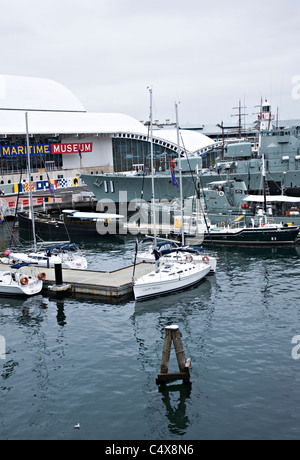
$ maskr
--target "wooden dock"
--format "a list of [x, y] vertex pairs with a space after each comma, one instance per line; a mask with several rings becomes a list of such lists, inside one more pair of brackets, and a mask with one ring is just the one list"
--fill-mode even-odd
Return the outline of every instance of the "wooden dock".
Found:
[[[74, 294], [82, 294], [101, 297], [109, 299], [113, 301], [118, 301], [133, 296], [133, 290], [132, 279], [133, 271], [133, 265], [110, 272], [85, 270], [80, 270], [62, 269], [63, 284], [70, 284], [70, 291]], [[43, 285], [43, 290], [49, 290], [56, 285], [55, 272], [54, 268], [37, 267], [38, 273], [43, 272], [47, 275]], [[154, 264], [144, 263], [136, 264], [135, 273], [135, 278], [140, 277], [150, 272], [154, 269]], [[4, 264], [0, 264], [0, 271], [7, 271], [11, 266]]]

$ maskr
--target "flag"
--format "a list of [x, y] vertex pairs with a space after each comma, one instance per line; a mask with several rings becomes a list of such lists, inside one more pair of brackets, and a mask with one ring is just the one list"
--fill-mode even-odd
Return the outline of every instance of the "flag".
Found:
[[175, 175], [175, 171], [171, 163], [170, 167], [172, 182], [174, 186], [179, 187], [179, 185], [176, 179]]
[[0, 223], [3, 223], [4, 221], [3, 213], [1, 211], [0, 216]]
[[50, 193], [53, 194], [55, 193], [54, 187], [50, 180], [48, 173], [47, 172], [47, 177], [49, 188]]

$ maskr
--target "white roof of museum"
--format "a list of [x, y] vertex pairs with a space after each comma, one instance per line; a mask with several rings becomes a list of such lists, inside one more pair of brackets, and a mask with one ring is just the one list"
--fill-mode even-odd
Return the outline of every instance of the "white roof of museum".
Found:
[[[25, 135], [26, 131], [24, 111], [28, 111], [28, 128], [30, 134], [57, 135], [61, 134], [70, 135], [82, 134], [86, 135], [99, 134], [117, 134], [124, 133], [145, 136], [149, 135], [148, 128], [138, 121], [130, 116], [118, 113], [104, 113], [88, 112], [72, 92], [62, 85], [52, 80], [40, 78], [0, 75], [0, 135]], [[214, 143], [212, 139], [200, 133], [186, 130], [180, 130], [182, 138], [180, 145], [190, 152], [196, 151], [206, 146]], [[173, 144], [177, 144], [177, 136], [176, 129], [163, 129], [152, 132], [154, 137]]]
[[42, 110], [68, 111], [85, 112], [86, 110], [72, 92], [62, 85], [50, 79], [4, 75], [0, 75], [0, 107], [4, 109]]

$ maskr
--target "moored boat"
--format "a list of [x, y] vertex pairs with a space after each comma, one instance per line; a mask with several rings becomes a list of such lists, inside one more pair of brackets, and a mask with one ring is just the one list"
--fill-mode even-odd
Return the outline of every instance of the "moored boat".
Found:
[[273, 224], [262, 218], [254, 219], [252, 226], [241, 225], [241, 220], [245, 217], [242, 215], [234, 221], [232, 225], [226, 225], [223, 221], [219, 227], [219, 225], [211, 226], [208, 232], [205, 233], [204, 241], [203, 243], [219, 245], [233, 245], [256, 246], [272, 246], [293, 245], [297, 243], [299, 232], [299, 227], [285, 224]]
[[[217, 262], [218, 258], [216, 253], [208, 252], [202, 247], [195, 247], [187, 245], [183, 246], [172, 240], [166, 240], [158, 243], [157, 246], [157, 250], [160, 254], [160, 261], [165, 261], [169, 263], [174, 262], [183, 262], [187, 261], [194, 262], [208, 262], [210, 266], [210, 273], [215, 273], [217, 268]], [[155, 263], [155, 249], [153, 245], [153, 239], [149, 237], [142, 241], [140, 245], [141, 247], [136, 256], [136, 263]], [[142, 243], [147, 243], [149, 240], [151, 243], [146, 250], [142, 250]]]
[[87, 268], [87, 262], [85, 257], [81, 252], [76, 244], [63, 243], [63, 244], [52, 245], [47, 246], [42, 250], [38, 251], [18, 252], [5, 251], [5, 255], [7, 255], [10, 262], [15, 263], [29, 263], [34, 264], [40, 267], [50, 268], [55, 266], [55, 264], [61, 264], [62, 268], [86, 270]]
[[[61, 216], [55, 218], [41, 213], [35, 213], [35, 230], [40, 236], [47, 237], [51, 239], [60, 238], [75, 238], [83, 234], [90, 236], [99, 236], [107, 233], [114, 234], [119, 234], [121, 229], [123, 228], [123, 216], [118, 214], [113, 214], [93, 212], [84, 212], [66, 209], [62, 211]], [[28, 212], [18, 213], [19, 227], [30, 232], [32, 228], [32, 222]]]
[[134, 294], [137, 301], [143, 300], [154, 297], [168, 294], [185, 289], [186, 289], [199, 283], [207, 276], [211, 269], [209, 263], [202, 262], [196, 263], [188, 263], [164, 262], [162, 266], [148, 274], [136, 280], [134, 284]]
[[40, 293], [43, 287], [43, 281], [47, 276], [43, 273], [37, 274], [34, 268], [30, 266], [32, 264], [23, 263], [17, 264], [11, 266], [9, 270], [7, 270], [0, 272], [0, 295], [25, 296], [31, 296]]

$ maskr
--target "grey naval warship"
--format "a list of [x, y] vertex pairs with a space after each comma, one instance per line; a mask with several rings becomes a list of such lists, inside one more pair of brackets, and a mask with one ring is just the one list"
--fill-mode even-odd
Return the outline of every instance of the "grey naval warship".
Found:
[[[258, 148], [254, 149], [250, 142], [237, 142], [225, 145], [218, 151], [215, 157], [215, 164], [209, 168], [202, 168], [202, 157], [198, 154], [191, 154], [186, 158], [182, 158], [182, 171], [183, 199], [195, 195], [197, 191], [207, 186], [211, 182], [217, 180], [228, 180], [228, 176], [233, 180], [243, 181], [246, 185], [248, 194], [260, 194], [262, 186], [262, 159], [265, 159], [266, 185], [269, 195], [300, 196], [300, 126], [275, 128], [272, 124], [274, 117], [271, 113], [271, 106], [266, 100], [262, 105], [259, 117], [260, 127]], [[152, 194], [151, 179], [151, 174], [145, 175], [142, 167], [133, 174], [124, 174], [120, 173], [91, 175], [82, 174], [81, 178], [94, 194], [98, 201], [112, 200], [116, 203], [126, 200], [129, 204], [132, 200], [142, 199], [146, 201], [151, 201]], [[179, 198], [180, 194], [179, 188], [174, 186], [170, 172], [166, 170], [155, 176], [155, 195], [157, 200], [169, 200]], [[175, 174], [178, 175], [178, 160], [176, 160]]]

